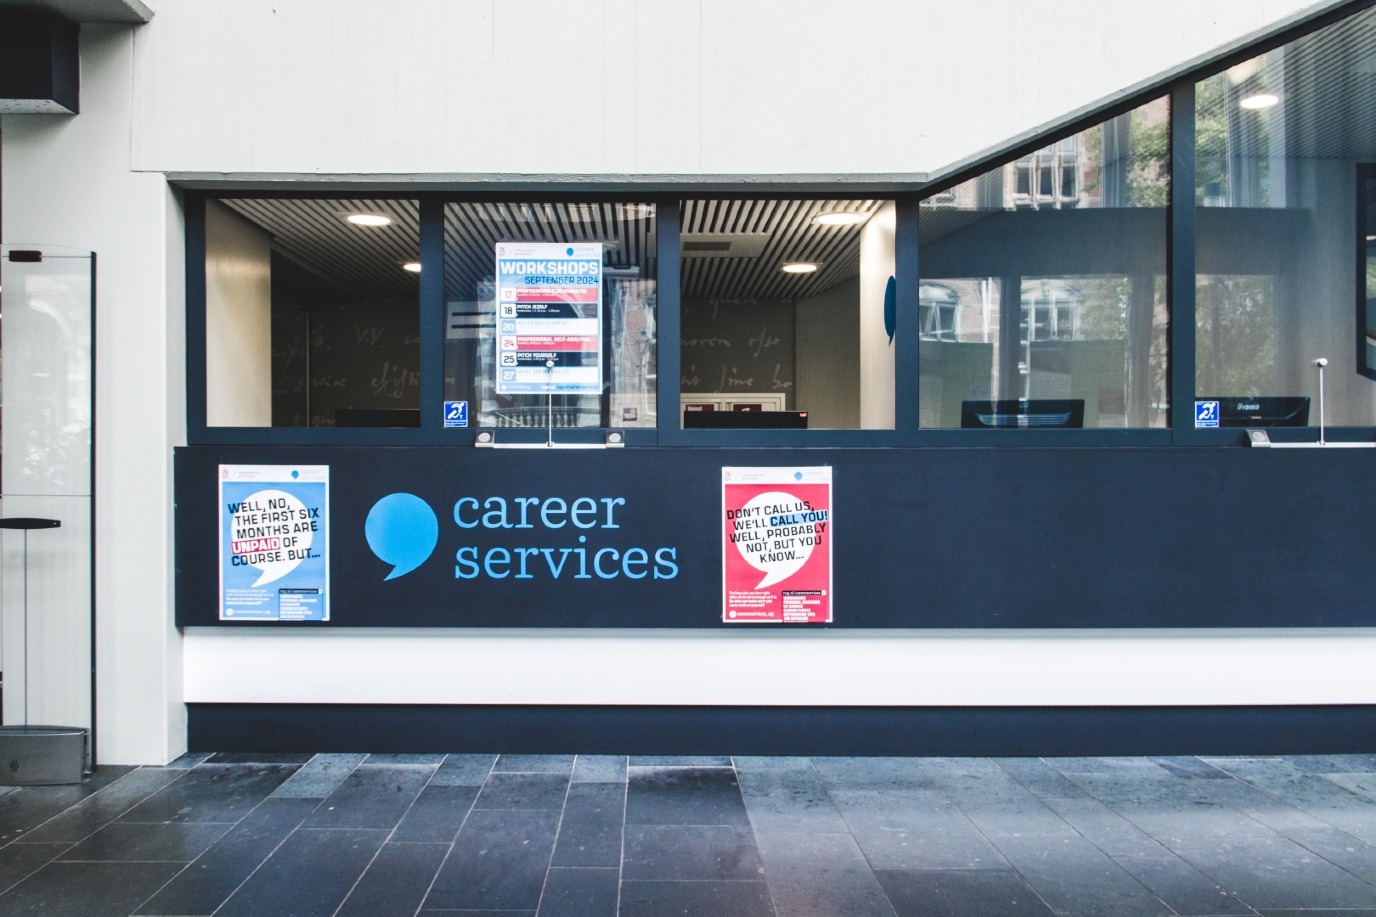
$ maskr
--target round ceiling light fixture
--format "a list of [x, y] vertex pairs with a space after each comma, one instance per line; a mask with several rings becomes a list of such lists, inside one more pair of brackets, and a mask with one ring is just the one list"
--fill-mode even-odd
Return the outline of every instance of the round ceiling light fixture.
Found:
[[344, 219], [351, 224], [360, 226], [377, 227], [389, 226], [392, 222], [392, 219], [386, 215], [374, 213], [353, 213], [344, 215]]
[[409, 272], [417, 274], [421, 272], [421, 263], [413, 261], [402, 264], [402, 269]]
[[814, 225], [827, 226], [849, 226], [864, 223], [868, 218], [868, 214], [850, 211], [834, 211], [817, 214], [811, 221]]
[[819, 263], [811, 262], [790, 262], [782, 265], [780, 269], [782, 272], [790, 274], [808, 274], [813, 273], [819, 270], [821, 266]]
[[1275, 106], [1279, 104], [1279, 97], [1274, 94], [1268, 93], [1259, 93], [1241, 99], [1238, 104], [1241, 108], [1249, 110], [1264, 110]]

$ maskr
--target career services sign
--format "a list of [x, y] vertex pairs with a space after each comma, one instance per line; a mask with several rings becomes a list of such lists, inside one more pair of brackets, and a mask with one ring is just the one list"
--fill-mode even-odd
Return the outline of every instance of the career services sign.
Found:
[[602, 389], [601, 353], [602, 243], [543, 243], [503, 242], [496, 245], [496, 289], [498, 294], [496, 391], [500, 394], [599, 394]]
[[833, 620], [831, 467], [723, 467], [722, 471], [723, 541], [723, 620], [727, 622], [829, 623]]

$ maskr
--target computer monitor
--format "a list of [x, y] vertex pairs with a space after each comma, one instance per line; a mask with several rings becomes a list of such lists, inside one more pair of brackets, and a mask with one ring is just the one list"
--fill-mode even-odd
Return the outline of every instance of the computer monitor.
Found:
[[1198, 396], [1195, 403], [1217, 401], [1219, 405], [1219, 427], [1303, 427], [1308, 425], [1310, 398], [1305, 396], [1230, 397], [1210, 396]]
[[964, 400], [961, 406], [961, 427], [968, 429], [1047, 429], [1083, 427], [1085, 403], [1083, 399], [1029, 399], [1025, 400]]
[[806, 429], [808, 416], [807, 411], [703, 411], [685, 410], [683, 414], [683, 429]]

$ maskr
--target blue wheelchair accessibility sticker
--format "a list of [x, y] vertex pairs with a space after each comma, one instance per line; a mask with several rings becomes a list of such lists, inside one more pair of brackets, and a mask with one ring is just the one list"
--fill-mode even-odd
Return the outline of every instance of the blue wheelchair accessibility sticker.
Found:
[[1220, 403], [1216, 401], [1195, 401], [1195, 428], [1220, 428]]
[[444, 428], [468, 427], [468, 401], [444, 401]]

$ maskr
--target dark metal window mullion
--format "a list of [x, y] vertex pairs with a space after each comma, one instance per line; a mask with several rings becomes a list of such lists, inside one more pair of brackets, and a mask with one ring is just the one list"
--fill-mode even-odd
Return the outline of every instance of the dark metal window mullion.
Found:
[[184, 199], [185, 233], [186, 314], [185, 341], [186, 405], [187, 441], [193, 444], [204, 441], [207, 421], [206, 263], [206, 195], [198, 192], [187, 192]]
[[[905, 195], [895, 199], [895, 332], [894, 336], [895, 358], [895, 434], [903, 441], [919, 428], [920, 381], [919, 350], [920, 327], [919, 308], [920, 253], [919, 230], [920, 199], [915, 195]], [[867, 325], [862, 320], [861, 329]]]
[[680, 262], [681, 202], [676, 200], [660, 200], [656, 206], [657, 312], [656, 320], [657, 338], [656, 372], [657, 438], [660, 445], [683, 440], [680, 415], [681, 337], [681, 266]]
[[1193, 82], [1183, 82], [1172, 89], [1170, 107], [1170, 204], [1167, 215], [1167, 273], [1169, 280], [1168, 314], [1170, 371], [1167, 395], [1173, 444], [1187, 441], [1193, 436], [1196, 365], [1196, 252], [1195, 161], [1196, 153], [1195, 86]]
[[[419, 258], [422, 268], [419, 279], [419, 305], [420, 351], [419, 358], [421, 427], [427, 441], [443, 430], [444, 371], [444, 346], [447, 330], [447, 320], [444, 297], [444, 202], [438, 195], [418, 195], [420, 214], [419, 241]], [[470, 412], [477, 406], [470, 405]]]

